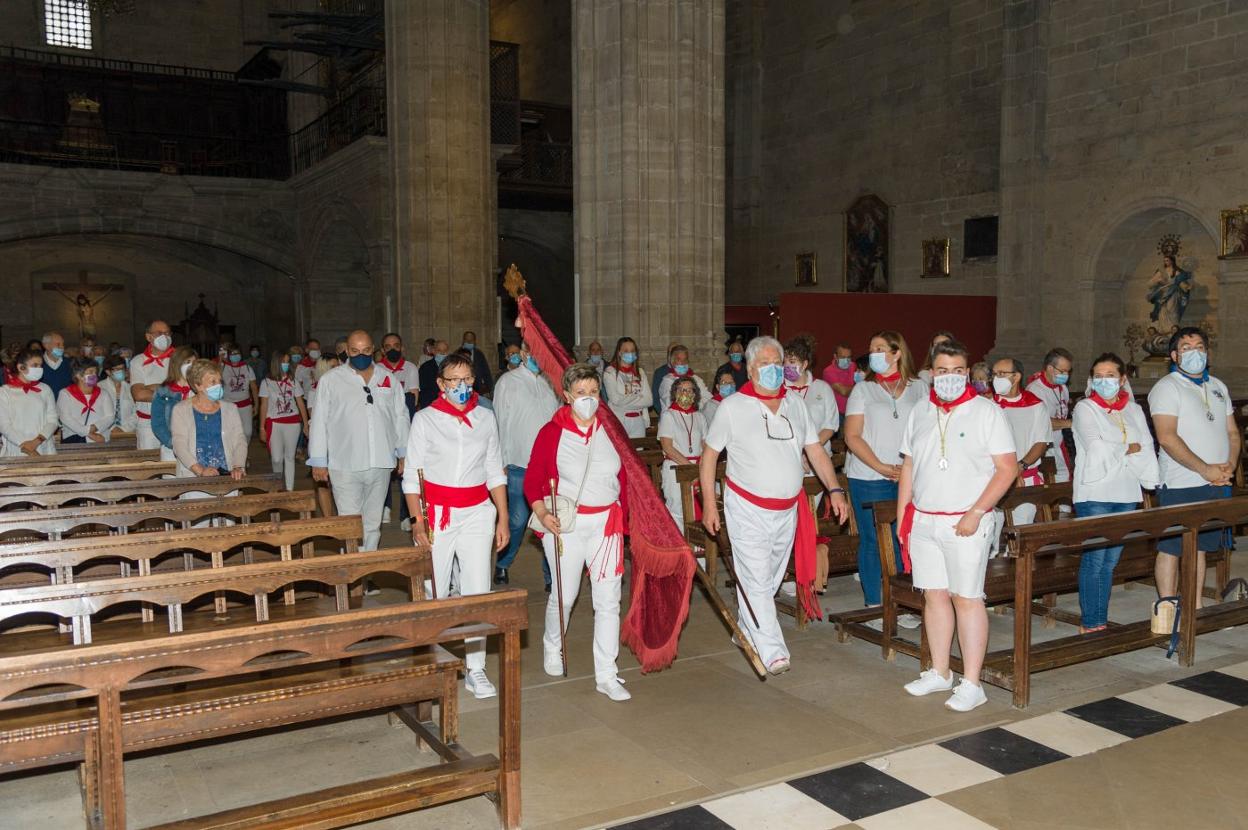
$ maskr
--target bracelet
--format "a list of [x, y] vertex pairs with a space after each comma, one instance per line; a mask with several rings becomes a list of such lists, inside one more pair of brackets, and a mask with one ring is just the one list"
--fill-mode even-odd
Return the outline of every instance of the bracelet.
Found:
[[843, 493], [845, 492], [843, 488], [838, 487], [836, 488], [830, 489], [827, 491], [830, 495], [832, 494]]

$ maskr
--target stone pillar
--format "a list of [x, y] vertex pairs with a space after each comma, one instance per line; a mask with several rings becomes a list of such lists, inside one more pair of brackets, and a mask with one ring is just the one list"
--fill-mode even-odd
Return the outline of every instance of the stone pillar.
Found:
[[999, 269], [997, 296], [997, 341], [993, 353], [1021, 358], [1030, 372], [1048, 348], [1040, 340], [1044, 335], [1043, 304], [1045, 244], [1044, 175], [1047, 164], [1045, 152], [1045, 118], [1047, 109], [1049, 0], [1007, 0], [1004, 10], [1002, 101], [1000, 154]]
[[1212, 371], [1229, 386], [1234, 397], [1239, 397], [1248, 382], [1248, 328], [1238, 316], [1243, 309], [1248, 308], [1248, 260], [1236, 258], [1218, 260], [1218, 290], [1217, 329], [1212, 358]]
[[422, 0], [386, 3], [387, 130], [391, 172], [395, 325], [411, 348], [427, 337], [445, 338], [456, 345], [463, 330], [474, 329], [483, 345], [497, 340], [491, 230], [492, 177], [489, 136], [489, 0]]
[[579, 350], [596, 338], [609, 350], [619, 335], [637, 339], [647, 372], [664, 359], [667, 342], [677, 340], [691, 348], [694, 368], [709, 374], [722, 359], [724, 268], [724, 0], [573, 0], [575, 176], [574, 203], [576, 271], [579, 289]]

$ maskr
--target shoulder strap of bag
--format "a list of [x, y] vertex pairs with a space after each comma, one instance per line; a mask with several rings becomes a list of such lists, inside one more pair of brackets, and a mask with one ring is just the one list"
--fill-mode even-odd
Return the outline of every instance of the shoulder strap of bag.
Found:
[[591, 433], [588, 445], [587, 458], [584, 471], [578, 488], [578, 492], [574, 504], [574, 508], [579, 508], [586, 481], [590, 468], [594, 444], [597, 438], [599, 428], [596, 422]]

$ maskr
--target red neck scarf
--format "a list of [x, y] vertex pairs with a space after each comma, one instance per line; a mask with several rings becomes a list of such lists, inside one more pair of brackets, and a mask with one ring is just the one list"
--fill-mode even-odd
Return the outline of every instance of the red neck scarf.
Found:
[[636, 374], [636, 368], [635, 364], [624, 364], [621, 362], [617, 362], [612, 364], [618, 372], [629, 374]]
[[21, 388], [25, 394], [39, 391], [41, 384], [39, 381], [29, 383], [22, 379], [18, 372], [13, 372], [8, 379], [8, 385]]
[[165, 361], [170, 357], [174, 350], [172, 346], [162, 353], [157, 354], [152, 351], [153, 346], [149, 343], [143, 352], [144, 358], [143, 366], [155, 363], [161, 367], [165, 367]]
[[901, 375], [898, 369], [891, 374], [887, 375], [876, 373], [873, 379], [878, 383], [891, 383], [900, 379]]
[[1105, 410], [1119, 412], [1123, 410], [1131, 399], [1121, 388], [1114, 402], [1106, 402], [1100, 395], [1094, 391], [1088, 395], [1088, 399]]
[[305, 355], [298, 365], [305, 367], [315, 367], [316, 361], [309, 357]]
[[430, 406], [434, 409], [449, 415], [461, 421], [471, 429], [473, 425], [467, 415], [477, 407], [479, 400], [478, 394], [474, 391], [467, 401], [463, 410], [458, 409], [446, 399], [444, 395], [439, 395]]
[[89, 399], [82, 391], [77, 384], [72, 384], [66, 388], [70, 396], [80, 402], [83, 406], [81, 414], [86, 415], [94, 412], [94, 406], [101, 392], [98, 387], [92, 389]]
[[680, 406], [673, 400], [669, 408], [675, 411], [687, 414], [692, 414], [698, 411], [696, 407], [685, 408]]
[[170, 390], [179, 394], [184, 401], [189, 396], [191, 391], [189, 386], [181, 385], [174, 383], [170, 383], [169, 388]]
[[724, 399], [722, 395], [716, 390], [712, 395], [712, 400], [718, 402], [722, 402]]
[[589, 427], [588, 431], [582, 431], [581, 427], [574, 419], [570, 405], [563, 405], [555, 414], [552, 419], [557, 424], [563, 429], [570, 431], [583, 438], [587, 445], [593, 433], [597, 427], [597, 417], [594, 424]]
[[397, 363], [391, 364], [384, 356], [380, 363], [392, 372], [397, 372], [401, 370], [405, 363], [405, 358], [401, 356]]
[[954, 400], [947, 402], [936, 395], [934, 388], [929, 391], [929, 398], [933, 404], [947, 413], [962, 404], [978, 397], [978, 393], [968, 384], [961, 396]]
[[787, 395], [787, 390], [783, 384], [775, 394], [764, 394], [756, 389], [752, 381], [748, 381], [738, 389], [737, 393], [761, 400], [773, 400], [782, 399]]
[[1020, 408], [1044, 404], [1035, 394], [1024, 389], [1017, 400], [1011, 401], [994, 394], [992, 399], [1002, 408]]

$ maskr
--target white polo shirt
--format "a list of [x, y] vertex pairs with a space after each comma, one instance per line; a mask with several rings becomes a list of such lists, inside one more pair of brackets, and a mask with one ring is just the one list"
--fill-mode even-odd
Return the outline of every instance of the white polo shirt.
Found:
[[[1093, 501], [1120, 503], [1134, 503], [1142, 500], [1142, 489], [1155, 488], [1159, 479], [1159, 468], [1152, 437], [1142, 408], [1132, 400], [1120, 411], [1111, 411], [1086, 398], [1075, 404], [1073, 415], [1073, 431], [1076, 448], [1075, 468], [1072, 480], [1074, 502]], [[1128, 456], [1126, 450], [1131, 443], [1139, 443], [1141, 450]]]
[[527, 468], [534, 443], [538, 433], [560, 406], [552, 388], [545, 378], [522, 366], [501, 376], [496, 383], [492, 401], [497, 423], [504, 466]]
[[[913, 481], [912, 502], [918, 510], [940, 513], [962, 513], [970, 509], [982, 493], [995, 472], [992, 456], [1015, 453], [1014, 437], [1000, 407], [983, 397], [976, 397], [959, 405], [947, 415], [929, 400], [914, 409], [907, 424], [900, 450], [901, 454], [911, 457]], [[944, 433], [944, 455], [948, 465], [941, 470], [942, 447], [941, 429]]]
[[[1227, 420], [1233, 418], [1233, 407], [1229, 391], [1223, 382], [1211, 376], [1204, 384], [1198, 384], [1179, 372], [1172, 372], [1156, 382], [1148, 396], [1151, 415], [1170, 415], [1178, 418], [1178, 435], [1198, 458], [1209, 464], [1227, 463], [1229, 457], [1230, 447]], [[1209, 483], [1200, 475], [1177, 462], [1161, 449], [1159, 456], [1161, 483], [1170, 488], [1200, 487]]]
[[[167, 379], [170, 361], [173, 353], [172, 346], [166, 354], [154, 357], [150, 359], [145, 351], [135, 355], [131, 360], [129, 366], [130, 385], [160, 385]], [[150, 418], [151, 405], [150, 401], [135, 401], [136, 412], [142, 413], [143, 421]]]
[[[812, 423], [817, 431], [831, 430], [836, 432], [840, 427], [840, 414], [831, 385], [820, 379], [812, 379], [809, 371], [800, 383], [794, 384], [785, 384], [789, 395], [796, 395], [803, 400]], [[830, 440], [824, 444], [825, 451], [830, 449]]]
[[[1017, 458], [1021, 461], [1036, 443], [1050, 444], [1052, 434], [1047, 407], [1040, 401], [1028, 406], [1006, 406], [997, 401], [1011, 430], [1014, 439]], [[1040, 465], [1038, 460], [1027, 469], [1034, 469]]]
[[[1027, 385], [1026, 389], [1034, 394], [1043, 401], [1051, 419], [1065, 420], [1071, 417], [1070, 391], [1067, 385], [1049, 386], [1042, 375]], [[1066, 455], [1062, 452], [1063, 442], [1062, 430], [1051, 430], [1051, 446], [1045, 454], [1054, 458], [1059, 481], [1066, 481], [1069, 473], [1066, 463]]]
[[[657, 430], [657, 438], [670, 438], [676, 451], [688, 458], [700, 457], [707, 428], [706, 418], [701, 411], [686, 413], [669, 408], [661, 414]], [[665, 460], [665, 464], [673, 464]]]
[[764, 498], [793, 498], [802, 488], [804, 447], [818, 443], [818, 432], [811, 423], [804, 402], [791, 393], [784, 397], [775, 416], [759, 399], [737, 392], [721, 402], [705, 438], [705, 444], [718, 452], [728, 451], [727, 476], [747, 491]]
[[478, 404], [466, 416], [471, 426], [456, 417], [432, 407], [427, 407], [417, 412], [413, 418], [407, 438], [405, 464], [402, 487], [404, 493], [420, 493], [419, 471], [423, 470], [426, 482], [448, 487], [472, 487], [483, 484], [489, 489], [506, 485], [506, 475], [503, 469], [497, 425], [493, 412]]
[[[863, 415], [862, 437], [880, 462], [887, 464], [901, 464], [900, 446], [911, 412], [929, 397], [929, 387], [924, 381], [915, 379], [910, 382], [900, 397], [895, 399], [877, 382], [864, 382], [855, 384], [847, 401], [845, 416]], [[884, 480], [883, 476], [849, 452], [845, 464], [846, 478], [865, 480]]]

